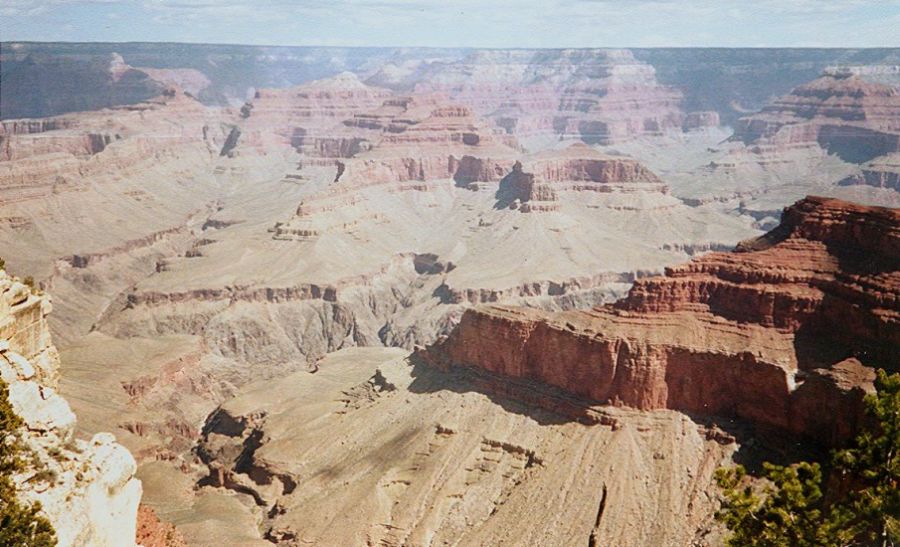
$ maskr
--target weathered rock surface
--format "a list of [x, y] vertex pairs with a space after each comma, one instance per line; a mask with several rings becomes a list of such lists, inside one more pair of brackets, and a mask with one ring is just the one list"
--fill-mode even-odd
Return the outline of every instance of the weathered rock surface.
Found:
[[[521, 137], [554, 136], [579, 139], [589, 143], [608, 144], [681, 130], [687, 119], [680, 107], [683, 95], [676, 89], [660, 85], [656, 80], [654, 67], [636, 60], [629, 50], [536, 50], [476, 52], [455, 63], [437, 64], [423, 74], [417, 88], [445, 92], [493, 119], [510, 133]], [[687, 129], [718, 123], [718, 116], [692, 116]]]
[[[387, 90], [365, 85], [352, 73], [346, 72], [333, 77], [286, 89], [261, 89], [256, 91], [254, 97], [246, 102], [240, 111], [240, 148], [234, 153], [249, 152], [264, 154], [272, 145], [289, 145], [309, 150], [318, 147], [326, 148], [336, 144], [331, 138], [331, 129], [355, 114], [376, 108], [391, 94]], [[353, 137], [342, 146], [353, 148]]]
[[818, 146], [850, 162], [861, 163], [879, 156], [900, 151], [900, 90], [890, 85], [870, 82], [850, 73], [831, 72], [812, 82], [797, 87], [791, 93], [777, 100], [758, 113], [739, 120], [733, 138], [748, 144], [772, 145], [786, 148], [807, 145]]
[[[703, 540], [716, 504], [712, 474], [735, 450], [734, 440], [698, 425], [679, 413], [665, 411], [642, 413], [620, 409], [591, 409], [577, 399], [533, 385], [512, 386], [502, 378], [441, 372], [394, 348], [351, 348], [324, 356], [314, 374], [302, 371], [274, 381], [253, 383], [209, 417], [197, 452], [210, 470], [200, 484], [251, 502], [251, 506], [231, 513], [233, 520], [259, 514], [261, 535], [276, 544], [391, 545], [454, 543], [466, 544], [565, 545], [587, 543], [592, 534], [616, 545], [681, 545]], [[558, 412], [542, 410], [532, 399], [556, 400]], [[589, 427], [569, 416], [578, 411], [594, 417]]]
[[137, 543], [142, 547], [186, 547], [187, 545], [183, 537], [171, 523], [161, 522], [155, 512], [150, 508], [142, 504], [138, 510], [137, 533]]
[[60, 546], [120, 546], [135, 545], [137, 508], [141, 495], [141, 483], [135, 479], [136, 463], [131, 454], [108, 433], [98, 433], [88, 441], [74, 439], [75, 417], [66, 401], [57, 394], [59, 359], [50, 339], [46, 318], [51, 309], [49, 297], [35, 293], [0, 270], [0, 374], [9, 388], [9, 401], [13, 409], [24, 421], [24, 430], [16, 432], [33, 455], [25, 469], [13, 477], [19, 498], [31, 502], [38, 501], [55, 530]]
[[[32, 273], [56, 298], [50, 324], [64, 361], [60, 390], [76, 412], [81, 437], [110, 430], [137, 458], [149, 505], [193, 542], [261, 546], [260, 531], [289, 544], [294, 529], [321, 543], [355, 543], [362, 533], [391, 543], [439, 536], [451, 540], [461, 523], [482, 522], [473, 543], [583, 543], [596, 523], [601, 478], [612, 496], [599, 526], [622, 544], [686, 544], [709, 515], [709, 474], [725, 449], [704, 440], [706, 434], [674, 412], [586, 411], [576, 397], [480, 372], [472, 393], [449, 393], [464, 380], [411, 362], [417, 377], [431, 377], [443, 395], [384, 397], [363, 418], [424, 445], [455, 411], [467, 425], [463, 445], [432, 460], [436, 476], [404, 490], [396, 516], [354, 510], [353, 502], [373, 492], [352, 465], [330, 470], [325, 463], [349, 457], [337, 440], [310, 467], [354, 485], [345, 492], [327, 492], [315, 505], [293, 498], [284, 517], [268, 514], [294, 477], [316, 484], [317, 471], [270, 466], [263, 447], [249, 469], [223, 458], [221, 488], [195, 483], [211, 472], [190, 453], [210, 413], [249, 384], [293, 377], [299, 387], [324, 353], [358, 345], [416, 346], [450, 333], [469, 307], [486, 303], [526, 306], [551, 312], [589, 308], [622, 297], [639, 280], [701, 253], [724, 250], [777, 224], [783, 206], [810, 192], [896, 206], [900, 195], [879, 177], [876, 184], [835, 185], [862, 170], [823, 150], [818, 142], [730, 144], [715, 115], [751, 110], [816, 74], [828, 52], [490, 51], [287, 48], [270, 51], [234, 46], [185, 46], [177, 68], [147, 57], [158, 46], [123, 44], [125, 60], [102, 58], [103, 75], [124, 82], [142, 72], [166, 84], [152, 98], [129, 96], [126, 106], [39, 119], [4, 119], [0, 135], [0, 252], [12, 271]], [[690, 302], [679, 312], [608, 310], [610, 326], [626, 316], [641, 324], [632, 332], [609, 326], [612, 337], [645, 336], [622, 350], [667, 347], [682, 320], [702, 334], [680, 338], [689, 349], [671, 358], [673, 374], [690, 359], [710, 368], [744, 346], [746, 367], [804, 348], [795, 373], [770, 370], [771, 377], [800, 385], [791, 401], [791, 428], [842, 437], [811, 408], [842, 412], [859, 399], [869, 357], [823, 353], [808, 343], [813, 322], [777, 337], [785, 312], [740, 282], [675, 268], [675, 288], [657, 288]], [[540, 484], [507, 513], [495, 491], [520, 491], [492, 472], [480, 494], [456, 504], [460, 462], [483, 464], [480, 433], [482, 418], [502, 426], [486, 437], [486, 457], [514, 458], [531, 451], [547, 462], [557, 446], [576, 440], [550, 474], [529, 467]], [[826, 281], [832, 266], [814, 263], [824, 274], [797, 273], [793, 263], [821, 251], [814, 242], [790, 252], [786, 267], [802, 289], [767, 291], [804, 313], [835, 304], [819, 282], [853, 293], [855, 280]], [[399, 474], [419, 463], [375, 431], [351, 432], [355, 422], [336, 414], [321, 419], [366, 450], [364, 460], [398, 459]], [[47, 389], [16, 387], [16, 399], [33, 410], [32, 426], [43, 431], [72, 427], [74, 416]], [[612, 437], [567, 421], [625, 423], [636, 415], [635, 430], [603, 448], [580, 448]], [[664, 407], [655, 376], [620, 395], [637, 406]], [[1, 44], [5, 104], [8, 74], [39, 44]], [[242, 453], [245, 434], [279, 425], [271, 415], [222, 441], [223, 454]], [[686, 410], [708, 404], [706, 391], [677, 385], [667, 388]], [[302, 512], [324, 522], [345, 508], [358, 522], [332, 531], [298, 521]], [[22, 377], [40, 375], [37, 359], [11, 350], [8, 361]], [[510, 406], [568, 422], [553, 433], [531, 416], [504, 416]], [[337, 386], [368, 399], [370, 368]], [[334, 391], [314, 382], [320, 392], [295, 402], [328, 409]], [[670, 54], [715, 61], [661, 66], [647, 58]], [[300, 451], [321, 441], [314, 425], [296, 430]], [[852, 312], [855, 334], [889, 316]], [[733, 319], [732, 299], [760, 318], [749, 327]], [[709, 263], [736, 279], [746, 272], [719, 254]], [[428, 489], [443, 492], [435, 509], [417, 521]], [[840, 52], [858, 63], [890, 57], [891, 52]], [[855, 273], [865, 294], [884, 292], [871, 276]], [[535, 502], [550, 498], [559, 518], [534, 513]], [[591, 491], [562, 495], [558, 486], [584, 480]], [[720, 84], [678, 74], [714, 71]], [[668, 314], [655, 333], [641, 318]], [[674, 455], [670, 462], [654, 457], [660, 441]], [[523, 515], [535, 515], [534, 524], [510, 533]], [[732, 71], [731, 56], [759, 59]], [[798, 301], [806, 285], [827, 295]], [[384, 533], [372, 521], [414, 531]], [[696, 490], [681, 473], [687, 467], [699, 480]], [[742, 381], [722, 375], [722, 391]], [[458, 469], [443, 484], [439, 469]], [[742, 89], [733, 84], [769, 74]], [[77, 45], [57, 44], [62, 51], [84, 51]], [[648, 308], [667, 300], [647, 295]], [[508, 204], [501, 188], [515, 190]], [[598, 461], [617, 461], [599, 471]]]
[[[451, 336], [429, 349], [426, 356], [438, 362], [471, 366], [511, 377], [538, 380], [590, 399], [644, 409], [671, 408], [701, 414], [734, 415], [836, 445], [847, 439], [860, 423], [862, 395], [871, 390], [872, 366], [896, 368], [893, 353], [900, 342], [900, 212], [820, 198], [807, 198], [786, 209], [780, 226], [767, 235], [742, 245], [736, 253], [713, 253], [688, 264], [667, 269], [665, 276], [638, 280], [625, 299], [606, 307], [554, 314], [526, 309], [491, 307], [468, 310]], [[835, 413], [822, 414], [813, 401], [835, 406]]]
[[853, 175], [842, 180], [841, 184], [846, 186], [857, 185], [866, 185], [878, 188], [885, 188], [900, 191], [900, 153], [895, 153], [877, 158], [863, 165], [860, 174]]

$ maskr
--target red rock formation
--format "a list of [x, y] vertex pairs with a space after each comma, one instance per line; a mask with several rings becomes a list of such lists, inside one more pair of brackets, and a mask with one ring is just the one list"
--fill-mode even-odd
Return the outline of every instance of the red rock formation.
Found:
[[781, 226], [763, 237], [743, 244], [734, 253], [711, 253], [684, 266], [668, 269], [665, 276], [637, 280], [628, 297], [616, 304], [592, 310], [555, 313], [508, 307], [487, 307], [469, 310], [451, 336], [426, 350], [430, 361], [478, 367], [499, 374], [542, 381], [588, 399], [644, 409], [669, 408], [709, 415], [735, 415], [763, 425], [774, 426], [830, 444], [839, 444], [850, 436], [861, 420], [862, 396], [872, 389], [873, 366], [897, 367], [895, 352], [900, 340], [900, 210], [860, 206], [837, 200], [809, 197], [786, 209]]
[[144, 547], [186, 547], [187, 544], [184, 538], [171, 523], [160, 521], [153, 509], [144, 505], [138, 507], [136, 543]]
[[779, 99], [758, 113], [739, 120], [732, 138], [746, 143], [773, 144], [780, 146], [807, 144], [817, 145], [852, 162], [864, 162], [878, 156], [900, 151], [900, 91], [893, 87], [864, 80], [860, 77], [841, 73], [827, 75], [794, 89], [790, 94]]
[[[286, 89], [259, 89], [254, 98], [247, 102], [241, 110], [241, 145], [245, 150], [253, 150], [261, 155], [266, 153], [266, 144], [272, 141], [282, 145], [289, 145], [308, 153], [318, 148], [325, 152], [332, 153], [353, 147], [352, 141], [342, 145], [333, 143], [335, 127], [356, 114], [378, 108], [391, 94], [386, 90], [365, 85], [352, 73], [346, 72], [337, 76]], [[318, 143], [323, 139], [327, 143]]]
[[[4, 162], [0, 175], [0, 187], [48, 185], [53, 175], [76, 178], [86, 175], [104, 175], [117, 168], [128, 169], [156, 156], [174, 156], [188, 149], [219, 149], [222, 136], [218, 126], [223, 118], [219, 112], [208, 109], [195, 100], [181, 93], [164, 95], [144, 103], [93, 112], [88, 112], [38, 120], [25, 119], [4, 121], [0, 126], [0, 161]], [[69, 161], [76, 159], [85, 160], [106, 151], [102, 161]]]

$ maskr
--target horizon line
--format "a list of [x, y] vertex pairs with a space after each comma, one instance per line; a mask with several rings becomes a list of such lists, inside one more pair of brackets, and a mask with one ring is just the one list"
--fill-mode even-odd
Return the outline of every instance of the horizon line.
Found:
[[665, 49], [719, 49], [742, 50], [859, 50], [900, 49], [900, 45], [890, 46], [754, 46], [693, 45], [685, 46], [581, 46], [535, 47], [520, 46], [512, 47], [456, 46], [428, 46], [416, 45], [412, 46], [382, 45], [319, 45], [313, 44], [301, 45], [295, 44], [285, 45], [224, 42], [146, 41], [148, 40], [120, 41], [28, 40], [5, 40], [0, 40], [0, 44], [68, 44], [85, 45], [89, 44], [104, 45], [172, 45], [274, 48], [308, 48], [331, 49], [407, 49], [460, 50], [491, 50], [498, 51], [519, 50], [523, 51], [532, 50], [642, 50]]

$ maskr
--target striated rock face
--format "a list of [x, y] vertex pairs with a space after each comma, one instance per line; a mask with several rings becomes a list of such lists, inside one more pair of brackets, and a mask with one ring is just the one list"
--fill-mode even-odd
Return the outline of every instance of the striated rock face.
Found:
[[520, 51], [478, 51], [454, 63], [438, 65], [424, 74], [416, 89], [441, 91], [489, 116], [510, 133], [520, 137], [548, 135], [579, 139], [589, 143], [608, 144], [630, 140], [641, 136], [656, 135], [719, 123], [717, 115], [693, 116], [689, 122], [680, 106], [683, 97], [680, 91], [657, 83], [653, 66], [637, 61], [629, 50], [524, 50]]
[[866, 185], [878, 188], [888, 188], [900, 191], [900, 153], [894, 153], [871, 161], [862, 166], [862, 170], [860, 174], [850, 176], [840, 182], [844, 186], [858, 185]]
[[54, 528], [61, 546], [92, 545], [113, 547], [135, 545], [136, 518], [142, 483], [135, 479], [136, 464], [131, 454], [108, 433], [97, 433], [90, 441], [74, 440], [75, 417], [66, 401], [57, 394], [59, 359], [50, 339], [46, 318], [51, 309], [49, 297], [37, 294], [15, 279], [0, 271], [0, 375], [9, 387], [9, 400], [13, 409], [25, 422], [25, 431], [19, 432], [25, 444], [34, 454], [34, 464], [14, 478], [19, 497], [30, 502], [38, 501]]
[[755, 323], [787, 332], [807, 334], [839, 340], [855, 352], [865, 351], [873, 364], [889, 362], [891, 352], [900, 342], [900, 293], [900, 210], [859, 206], [842, 201], [810, 197], [786, 209], [779, 227], [757, 240], [740, 244], [736, 254], [712, 254], [686, 265], [667, 269], [666, 277], [638, 281], [626, 300], [617, 304], [620, 309], [645, 313], [670, 312], [694, 309], [700, 304], [719, 316], [739, 321]]
[[588, 143], [609, 144], [644, 135], [658, 135], [675, 130], [680, 130], [685, 118], [680, 108], [682, 94], [677, 90], [659, 85], [656, 81], [653, 67], [636, 61], [629, 51], [615, 51], [608, 55], [605, 63], [578, 63], [587, 74], [580, 75], [584, 78], [563, 88], [558, 114], [554, 121], [554, 126], [561, 129], [562, 137], [577, 137]]
[[[872, 366], [896, 368], [893, 353], [900, 341], [900, 210], [860, 206], [838, 200], [809, 197], [786, 209], [780, 226], [759, 239], [742, 244], [734, 253], [712, 253], [683, 266], [666, 269], [666, 275], [638, 280], [626, 298], [613, 305], [592, 310], [551, 313], [507, 307], [492, 307], [468, 310], [454, 333], [426, 351], [432, 361], [471, 366], [512, 377], [535, 379], [590, 399], [644, 409], [669, 408], [702, 414], [735, 415], [759, 424], [773, 426], [836, 445], [850, 437], [861, 419], [861, 402], [874, 377]], [[822, 406], [835, 410], [824, 415]]]
[[[439, 180], [455, 177], [461, 158], [468, 155], [480, 158], [502, 158], [512, 156], [518, 147], [516, 140], [503, 134], [501, 130], [466, 107], [452, 102], [443, 95], [435, 94], [394, 97], [387, 100], [378, 108], [349, 118], [325, 140], [320, 139], [316, 142], [315, 151], [338, 153], [340, 159], [335, 181], [355, 186], [392, 182]], [[304, 137], [298, 140], [301, 151], [312, 152], [306, 144], [309, 139]]]
[[[496, 381], [507, 389], [493, 390], [490, 376], [442, 372], [395, 348], [351, 348], [325, 355], [314, 374], [304, 371], [251, 385], [216, 410], [206, 423], [196, 452], [209, 469], [201, 484], [216, 486], [247, 502], [242, 511], [259, 513], [259, 533], [274, 544], [349, 545], [424, 545], [428, 544], [565, 546], [582, 544], [595, 535], [620, 546], [691, 544], [700, 529], [709, 528], [716, 502], [713, 472], [735, 450], [734, 438], [698, 425], [682, 414], [668, 411], [644, 413], [620, 409], [585, 409], [574, 398], [535, 386]], [[574, 411], [592, 411], [592, 427], [566, 416]], [[559, 415], [530, 404], [533, 399], [556, 401]]]
[[[228, 126], [223, 122], [235, 113], [207, 108], [182, 92], [173, 92], [136, 105], [42, 119], [6, 120], [0, 127], [0, 224], [8, 229], [0, 235], [4, 256], [46, 284], [49, 277], [62, 273], [55, 263], [64, 256], [76, 270], [101, 260], [124, 256], [135, 249], [152, 247], [183, 234], [191, 219], [211, 204], [210, 187], [215, 183], [212, 164], [226, 139]], [[68, 321], [73, 318], [68, 308], [53, 321]], [[59, 304], [65, 307], [70, 300], [55, 288]], [[101, 289], [97, 283], [78, 291]], [[58, 342], [68, 334], [57, 331]]]
[[807, 84], [796, 87], [791, 93], [777, 100], [758, 113], [739, 119], [732, 138], [747, 144], [771, 144], [781, 147], [805, 145], [817, 145], [847, 161], [861, 163], [879, 156], [900, 151], [900, 91], [893, 86], [870, 82], [855, 75], [831, 72]]
[[[275, 239], [310, 239], [330, 230], [350, 230], [367, 221], [380, 221], [384, 215], [378, 210], [367, 210], [368, 197], [359, 191], [370, 186], [386, 185], [386, 192], [431, 191], [433, 182], [453, 179], [461, 183], [469, 182], [472, 176], [491, 176], [491, 180], [498, 180], [501, 173], [505, 173], [519, 151], [517, 142], [490, 122], [474, 114], [470, 108], [456, 104], [439, 94], [419, 94], [412, 96], [397, 96], [384, 100], [378, 108], [355, 114], [321, 135], [305, 131], [293, 140], [295, 147], [305, 158], [298, 163], [301, 171], [323, 166], [335, 168], [333, 182], [327, 189], [311, 196], [298, 206], [295, 217], [274, 227]], [[333, 213], [331, 218], [323, 219], [321, 213]]]
[[[521, 212], [538, 211], [556, 211], [560, 207], [554, 203], [559, 200], [558, 191], [621, 192], [652, 192], [667, 193], [667, 187], [655, 174], [640, 163], [630, 158], [605, 156], [582, 144], [574, 144], [566, 149], [542, 152], [525, 158], [526, 164], [516, 160], [509, 172], [499, 181], [496, 208], [518, 208]], [[485, 170], [482, 162], [472, 162], [465, 167], [475, 167], [470, 172], [457, 176], [457, 181], [462, 182], [473, 176], [486, 176], [489, 181], [495, 168]]]
[[241, 143], [244, 154], [251, 150], [256, 154], [264, 154], [273, 145], [290, 145], [306, 152], [316, 150], [328, 154], [345, 154], [359, 144], [351, 135], [346, 142], [335, 141], [332, 129], [343, 121], [361, 112], [377, 108], [390, 94], [387, 90], [365, 85], [352, 73], [345, 72], [333, 77], [285, 89], [261, 89], [241, 108]]

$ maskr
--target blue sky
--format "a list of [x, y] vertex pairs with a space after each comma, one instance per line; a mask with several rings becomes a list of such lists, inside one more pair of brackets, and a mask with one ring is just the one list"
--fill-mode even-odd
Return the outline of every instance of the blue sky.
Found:
[[431, 0], [342, 0], [316, 1], [264, 0], [0, 0], [0, 41], [162, 41], [280, 45], [490, 47], [739, 46], [762, 47], [900, 47], [900, 0]]

